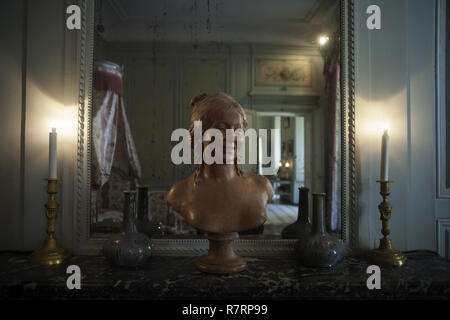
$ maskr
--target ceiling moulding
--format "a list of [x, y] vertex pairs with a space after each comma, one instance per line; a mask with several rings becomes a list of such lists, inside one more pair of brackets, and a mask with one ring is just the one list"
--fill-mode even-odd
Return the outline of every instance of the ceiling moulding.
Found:
[[333, 0], [318, 0], [314, 5], [318, 6], [315, 11], [311, 11], [311, 16], [308, 16], [307, 21], [308, 19], [308, 23], [313, 24], [322, 24], [327, 21], [329, 16], [331, 12], [337, 11], [339, 3], [339, 1]]
[[129, 17], [126, 11], [118, 0], [109, 0], [109, 2], [112, 8], [116, 13], [122, 21], [123, 21], [129, 18]]
[[304, 17], [303, 21], [306, 23], [310, 23], [311, 21], [317, 14], [323, 5], [323, 3], [327, 1], [328, 0], [316, 0], [311, 7], [311, 8], [306, 14]]

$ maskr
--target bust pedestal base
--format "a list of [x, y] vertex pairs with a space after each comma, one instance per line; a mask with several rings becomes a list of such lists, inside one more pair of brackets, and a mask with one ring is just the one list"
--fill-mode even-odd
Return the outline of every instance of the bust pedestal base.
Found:
[[205, 233], [205, 238], [209, 239], [209, 250], [207, 254], [203, 256], [196, 262], [196, 266], [200, 271], [209, 273], [220, 274], [228, 274], [240, 272], [246, 269], [246, 264], [245, 260], [234, 252], [233, 245], [233, 241], [239, 238], [238, 232], [233, 232], [231, 233]]

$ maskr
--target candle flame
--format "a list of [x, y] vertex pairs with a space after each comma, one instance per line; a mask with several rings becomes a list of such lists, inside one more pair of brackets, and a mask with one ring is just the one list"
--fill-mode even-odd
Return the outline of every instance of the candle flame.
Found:
[[389, 130], [389, 124], [388, 123], [384, 123], [383, 126], [383, 131], [386, 132]]

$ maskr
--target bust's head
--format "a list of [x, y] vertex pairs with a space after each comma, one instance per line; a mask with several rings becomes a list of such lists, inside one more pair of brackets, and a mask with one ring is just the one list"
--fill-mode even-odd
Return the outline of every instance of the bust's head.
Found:
[[[202, 135], [209, 129], [217, 129], [221, 131], [224, 138], [224, 149], [225, 145], [226, 129], [241, 129], [245, 131], [247, 124], [244, 108], [229, 95], [221, 92], [220, 93], [208, 94], [204, 93], [191, 99], [192, 112], [189, 132], [191, 136], [192, 146], [193, 148], [194, 134], [194, 125], [195, 121], [202, 121]], [[200, 184], [202, 169], [206, 165], [202, 163], [197, 169], [195, 177], [195, 184]], [[236, 162], [236, 157], [237, 153], [235, 148], [235, 164], [236, 172], [240, 177], [244, 173]], [[204, 148], [212, 141], [203, 141], [203, 146]], [[226, 152], [224, 150], [223, 154], [225, 163]]]
[[[265, 207], [273, 195], [273, 189], [269, 181], [263, 176], [243, 171], [239, 166], [235, 157], [234, 162], [220, 164], [216, 163], [209, 165], [204, 162], [200, 164], [193, 175], [178, 182], [172, 187], [167, 196], [168, 203], [192, 226], [198, 229], [212, 233], [228, 233], [249, 230], [262, 225], [266, 219]], [[201, 94], [191, 100], [192, 110], [190, 133], [194, 148], [195, 126], [196, 121], [202, 121], [202, 135], [209, 129], [217, 129], [221, 131], [224, 139], [226, 140], [226, 129], [236, 130], [240, 129], [245, 130], [247, 126], [246, 116], [243, 108], [230, 96], [224, 93], [216, 93], [214, 94]], [[236, 135], [235, 141], [231, 141], [236, 152]], [[204, 146], [210, 142], [204, 141]]]

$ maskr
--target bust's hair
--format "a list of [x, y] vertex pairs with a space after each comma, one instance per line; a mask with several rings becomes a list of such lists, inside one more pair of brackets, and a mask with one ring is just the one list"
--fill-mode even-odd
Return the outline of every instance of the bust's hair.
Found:
[[[206, 130], [211, 128], [218, 114], [220, 114], [229, 110], [235, 110], [240, 114], [243, 120], [243, 124], [242, 129], [245, 130], [247, 126], [247, 122], [245, 112], [242, 106], [229, 95], [220, 91], [219, 93], [209, 94], [203, 93], [191, 99], [190, 104], [192, 107], [192, 111], [189, 131], [191, 138], [191, 147], [194, 148], [194, 125], [195, 121], [202, 121], [202, 137]], [[198, 166], [194, 175], [194, 181], [195, 185], [200, 184], [204, 167], [204, 162]], [[236, 163], [235, 166], [237, 175], [242, 177], [244, 172], [240, 166]]]

